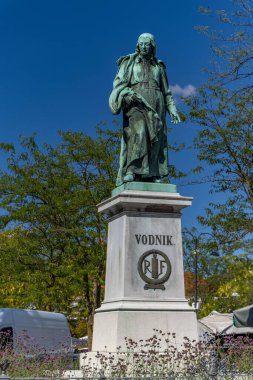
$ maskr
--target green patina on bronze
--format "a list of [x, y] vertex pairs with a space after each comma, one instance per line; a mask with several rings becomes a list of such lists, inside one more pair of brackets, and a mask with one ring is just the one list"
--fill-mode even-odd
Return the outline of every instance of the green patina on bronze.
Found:
[[174, 193], [178, 190], [176, 190], [176, 185], [171, 184], [159, 183], [136, 182], [135, 182], [127, 182], [112, 190], [112, 196], [115, 196], [119, 194], [124, 190], [141, 191], [164, 192], [170, 193]]
[[120, 186], [124, 183], [135, 181], [158, 182], [163, 178], [168, 176], [168, 158], [167, 131], [165, 118], [167, 110], [174, 124], [180, 122], [180, 118], [176, 109], [171, 92], [169, 88], [164, 63], [156, 58], [156, 46], [154, 36], [148, 33], [144, 33], [139, 37], [135, 53], [122, 57], [118, 61], [119, 69], [113, 84], [113, 89], [109, 101], [110, 108], [113, 114], [119, 114], [122, 110], [123, 114], [123, 132], [120, 157], [120, 166], [116, 182], [116, 186]]

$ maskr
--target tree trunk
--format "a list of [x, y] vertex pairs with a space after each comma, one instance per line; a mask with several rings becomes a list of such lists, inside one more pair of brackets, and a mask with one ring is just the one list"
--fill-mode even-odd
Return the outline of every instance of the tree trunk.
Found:
[[96, 279], [94, 282], [93, 291], [94, 305], [94, 309], [96, 309], [100, 307], [101, 305], [101, 285]]
[[87, 333], [88, 335], [88, 351], [92, 351], [92, 344], [93, 332], [93, 328], [94, 314], [93, 309], [90, 314], [89, 312], [88, 319]]
[[93, 326], [94, 310], [93, 299], [91, 299], [90, 294], [90, 288], [89, 277], [87, 273], [85, 273], [83, 278], [84, 282], [84, 298], [86, 302], [88, 311], [87, 331], [88, 337], [88, 350], [91, 351], [92, 349], [92, 344]]

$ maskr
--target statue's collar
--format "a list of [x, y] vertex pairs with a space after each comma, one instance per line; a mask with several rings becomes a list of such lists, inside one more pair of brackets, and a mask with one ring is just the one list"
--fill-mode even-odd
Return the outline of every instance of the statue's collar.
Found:
[[156, 61], [155, 57], [152, 56], [149, 60], [147, 60], [139, 54], [138, 54], [135, 60], [136, 63], [144, 62], [146, 61], [153, 65], [157, 64], [156, 63]]

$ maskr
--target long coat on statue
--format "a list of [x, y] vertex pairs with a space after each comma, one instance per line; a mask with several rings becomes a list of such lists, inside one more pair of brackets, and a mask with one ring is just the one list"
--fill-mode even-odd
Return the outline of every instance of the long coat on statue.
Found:
[[[118, 60], [119, 69], [113, 84], [113, 90], [110, 96], [109, 103], [110, 108], [113, 114], [118, 114], [123, 110], [123, 134], [121, 144], [120, 165], [116, 185], [122, 185], [124, 176], [129, 173], [133, 173], [139, 180], [148, 180], [154, 178], [161, 178], [168, 175], [168, 160], [167, 131], [165, 119], [166, 111], [174, 102], [168, 86], [168, 82], [163, 62], [153, 57], [148, 61], [142, 58], [137, 52], [123, 57]], [[133, 101], [129, 105], [123, 100], [126, 95], [131, 95]]]

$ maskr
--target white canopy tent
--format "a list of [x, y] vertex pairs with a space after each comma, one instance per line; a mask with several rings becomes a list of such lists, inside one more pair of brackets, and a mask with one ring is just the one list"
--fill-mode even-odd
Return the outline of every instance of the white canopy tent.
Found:
[[253, 327], [235, 327], [233, 324], [233, 313], [220, 313], [216, 311], [212, 311], [209, 315], [199, 320], [198, 321], [199, 337], [204, 338], [207, 333], [218, 336], [231, 335], [240, 335], [253, 334]]

